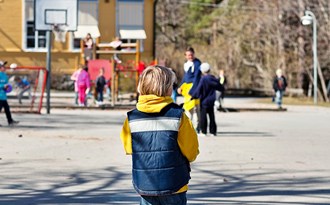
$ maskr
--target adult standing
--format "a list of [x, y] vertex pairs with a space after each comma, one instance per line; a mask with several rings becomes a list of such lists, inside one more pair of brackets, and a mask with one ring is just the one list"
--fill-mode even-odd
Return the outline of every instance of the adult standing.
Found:
[[3, 107], [4, 108], [8, 123], [9, 126], [12, 126], [19, 123], [19, 122], [12, 119], [10, 108], [7, 99], [7, 95], [6, 91], [9, 87], [8, 81], [8, 77], [5, 72], [5, 65], [7, 62], [0, 61], [0, 113]]
[[190, 119], [192, 121], [195, 128], [198, 133], [200, 129], [199, 124], [200, 113], [199, 100], [200, 99], [192, 99], [192, 97], [191, 97], [196, 90], [197, 87], [201, 78], [201, 73], [200, 69], [201, 61], [197, 58], [195, 56], [195, 52], [193, 48], [192, 47], [188, 47], [185, 52], [186, 61], [184, 65], [184, 69], [185, 73], [184, 74], [183, 79], [178, 89], [178, 93], [183, 95], [184, 99], [184, 103], [183, 108], [185, 110], [186, 114]]
[[274, 78], [273, 83], [273, 87], [275, 94], [275, 103], [277, 104], [279, 109], [282, 109], [282, 101], [283, 95], [287, 86], [287, 82], [285, 77], [283, 76], [282, 71], [281, 69], [277, 69], [276, 72], [276, 76]]

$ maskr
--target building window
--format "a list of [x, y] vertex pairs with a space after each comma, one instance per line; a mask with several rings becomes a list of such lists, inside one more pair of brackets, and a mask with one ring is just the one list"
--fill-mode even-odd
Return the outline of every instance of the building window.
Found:
[[25, 0], [25, 23], [24, 44], [26, 49], [37, 50], [45, 50], [46, 46], [46, 32], [44, 31], [35, 31], [34, 24], [34, 0]]
[[124, 29], [133, 29], [131, 30], [138, 29], [144, 29], [144, 20], [143, 16], [144, 10], [144, 2], [140, 0], [141, 1], [136, 1], [118, 0], [117, 15], [117, 25], [116, 30], [117, 34], [119, 34], [119, 30]]
[[[24, 38], [24, 44], [26, 49], [31, 50], [40, 51], [44, 51], [46, 48], [46, 31], [36, 31], [34, 27], [34, 0], [24, 0], [25, 4], [25, 26], [24, 31], [25, 29], [23, 40]], [[78, 9], [79, 7], [78, 16], [78, 25], [98, 25], [98, 0], [79, 0]], [[70, 32], [72, 37], [70, 38], [72, 39], [70, 43], [73, 50], [77, 50], [80, 49], [80, 43], [81, 37], [77, 38], [74, 36], [73, 32]]]
[[[116, 24], [116, 35], [120, 37], [120, 30], [144, 30], [144, 0], [117, 0]], [[143, 40], [141, 39], [126, 39], [121, 37], [123, 42], [134, 43], [138, 40], [140, 41], [140, 50], [142, 53], [143, 49]]]
[[[85, 33], [84, 36], [88, 33], [93, 31], [84, 30], [87, 28], [90, 28], [90, 26], [96, 26], [97, 28], [98, 22], [98, 0], [79, 0], [79, 4], [78, 9], [79, 7], [78, 16], [78, 29], [83, 29], [83, 31], [79, 31], [80, 34], [82, 32]], [[83, 36], [75, 36], [74, 33], [76, 32], [73, 32], [72, 37], [73, 38], [72, 42], [72, 46], [73, 50], [77, 50], [80, 49], [80, 45], [81, 37]]]

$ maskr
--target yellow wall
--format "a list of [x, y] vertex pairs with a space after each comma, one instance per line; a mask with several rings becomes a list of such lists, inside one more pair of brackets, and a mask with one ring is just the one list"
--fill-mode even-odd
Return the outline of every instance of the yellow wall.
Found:
[[[0, 37], [1, 41], [0, 42], [0, 51], [21, 51], [22, 45], [22, 9], [21, 0], [7, 0], [0, 2]], [[0, 58], [2, 58], [1, 54]]]
[[149, 60], [146, 62], [150, 62], [152, 60], [153, 50], [153, 40], [154, 36], [153, 32], [154, 26], [153, 20], [154, 14], [153, 16], [154, 10], [154, 1], [152, 0], [145, 0], [145, 4], [144, 11], [145, 15], [144, 18], [145, 29], [147, 38], [144, 42], [144, 51], [142, 54], [142, 58]]
[[100, 41], [101, 42], [111, 42], [115, 36], [116, 16], [116, 5], [114, 0], [109, 0], [107, 4], [106, 1], [99, 1], [99, 28], [101, 34]]
[[[46, 52], [27, 52], [23, 51], [23, 17], [22, 19], [23, 11], [23, 0], [3, 0], [0, 4], [0, 13], [1, 11], [0, 20], [0, 60], [5, 60], [11, 63], [16, 63], [21, 66], [46, 66]], [[69, 41], [62, 43], [53, 41], [52, 52], [52, 72], [58, 74], [68, 74], [74, 71], [80, 61], [80, 53], [74, 53], [69, 50]], [[116, 0], [109, 0], [107, 4], [105, 0], [99, 0], [99, 28], [101, 35], [100, 42], [110, 42], [115, 37], [116, 17]], [[153, 0], [145, 0], [145, 29], [147, 38], [144, 42], [144, 51], [141, 56], [144, 61], [148, 63], [152, 60], [153, 48]], [[103, 56], [106, 58], [111, 58], [108, 56]]]

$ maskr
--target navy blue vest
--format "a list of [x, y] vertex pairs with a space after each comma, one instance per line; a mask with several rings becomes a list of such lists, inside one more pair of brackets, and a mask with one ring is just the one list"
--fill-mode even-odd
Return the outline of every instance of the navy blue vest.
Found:
[[133, 178], [133, 185], [137, 192], [142, 195], [164, 195], [173, 194], [189, 182], [190, 176], [190, 168], [188, 160], [183, 156], [177, 143], [178, 131], [180, 126], [181, 118], [183, 111], [180, 107], [173, 103], [167, 106], [159, 113], [147, 113], [141, 112], [136, 109], [132, 111], [128, 112], [128, 118], [132, 139], [132, 147], [133, 151], [132, 156], [133, 168], [132, 172]]

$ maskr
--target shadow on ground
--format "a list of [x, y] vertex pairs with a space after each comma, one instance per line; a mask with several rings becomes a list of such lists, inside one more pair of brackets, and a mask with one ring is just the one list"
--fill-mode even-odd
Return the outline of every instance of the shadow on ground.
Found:
[[[243, 174], [241, 170], [212, 170], [206, 169], [215, 162], [199, 163], [193, 167], [194, 176], [188, 194], [188, 200], [190, 204], [288, 204], [296, 205], [301, 204], [328, 204], [330, 203], [310, 202], [304, 201], [304, 197], [326, 201], [330, 202], [330, 177], [311, 177], [310, 170], [308, 175], [302, 171], [290, 171], [291, 177], [283, 176], [284, 170], [249, 170], [245, 169]], [[28, 174], [23, 176], [3, 175], [0, 176], [0, 204], [4, 204], [8, 205], [13, 204], [35, 205], [40, 204], [138, 204], [139, 198], [133, 189], [131, 183], [131, 177], [128, 171], [130, 167], [109, 167], [102, 170], [92, 170], [68, 174], [64, 172], [56, 171], [44, 173], [39, 173], [34, 170], [27, 170]], [[2, 163], [1, 168], [1, 173], [11, 172], [13, 165]], [[326, 176], [325, 171], [315, 170], [311, 172], [319, 176]], [[276, 200], [285, 197], [293, 197], [290, 201], [284, 203]]]

